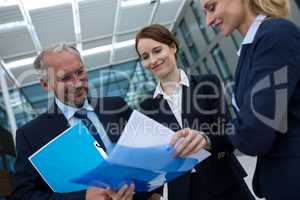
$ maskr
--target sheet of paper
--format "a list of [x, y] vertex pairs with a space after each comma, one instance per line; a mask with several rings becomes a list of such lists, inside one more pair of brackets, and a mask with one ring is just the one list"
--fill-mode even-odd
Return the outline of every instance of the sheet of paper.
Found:
[[111, 162], [133, 167], [136, 167], [148, 170], [158, 170], [168, 172], [179, 172], [191, 170], [196, 164], [207, 158], [210, 154], [207, 150], [202, 150], [186, 158], [174, 157], [175, 153], [175, 148], [169, 144], [175, 132], [152, 119], [137, 111], [134, 111], [131, 116], [118, 142], [115, 146], [108, 159]]
[[166, 127], [152, 119], [139, 112], [135, 110], [132, 114], [119, 140], [118, 141], [118, 145], [122, 145], [124, 146], [141, 148], [157, 146], [165, 145], [169, 144], [174, 134], [172, 130]]

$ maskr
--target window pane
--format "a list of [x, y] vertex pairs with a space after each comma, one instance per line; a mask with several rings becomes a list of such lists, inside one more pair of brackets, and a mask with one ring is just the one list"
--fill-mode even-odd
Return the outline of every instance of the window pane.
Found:
[[193, 0], [191, 3], [191, 7], [197, 21], [199, 27], [204, 39], [208, 45], [215, 37], [217, 33], [218, 35], [218, 31], [207, 26], [206, 24], [205, 17], [203, 13], [199, 7], [198, 8], [196, 4]]
[[180, 22], [179, 27], [183, 35], [183, 37], [193, 59], [195, 61], [199, 58], [199, 54], [198, 49], [197, 49], [195, 44], [191, 35], [191, 33], [187, 25], [185, 20], [184, 19]]
[[217, 45], [212, 51], [212, 53], [213, 59], [215, 63], [220, 74], [220, 75], [224, 81], [231, 80], [232, 78], [232, 76], [227, 63], [225, 59], [224, 55], [219, 46]]

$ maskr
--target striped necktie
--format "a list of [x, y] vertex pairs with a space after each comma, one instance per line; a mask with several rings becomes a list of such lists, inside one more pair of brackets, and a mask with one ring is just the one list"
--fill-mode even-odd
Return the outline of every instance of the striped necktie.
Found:
[[105, 146], [96, 128], [93, 124], [91, 120], [89, 119], [87, 115], [88, 111], [87, 110], [83, 108], [75, 112], [74, 117], [75, 117], [81, 120], [87, 128], [92, 136], [93, 136], [95, 140], [99, 143], [100, 147], [104, 149], [105, 152], [106, 150]]

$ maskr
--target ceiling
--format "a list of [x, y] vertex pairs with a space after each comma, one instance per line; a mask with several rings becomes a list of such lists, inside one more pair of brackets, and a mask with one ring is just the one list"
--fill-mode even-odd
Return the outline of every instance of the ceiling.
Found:
[[44, 48], [52, 44], [64, 42], [76, 45], [81, 52], [85, 62], [88, 66], [89, 70], [93, 70], [131, 61], [137, 58], [134, 48], [134, 38], [137, 32], [142, 27], [152, 23], [160, 23], [172, 29], [186, 1], [184, 0], [74, 0], [0, 0], [0, 57], [1, 65], [5, 70], [10, 79], [20, 88], [27, 87], [38, 83], [39, 76], [33, 68], [32, 62], [35, 56]]

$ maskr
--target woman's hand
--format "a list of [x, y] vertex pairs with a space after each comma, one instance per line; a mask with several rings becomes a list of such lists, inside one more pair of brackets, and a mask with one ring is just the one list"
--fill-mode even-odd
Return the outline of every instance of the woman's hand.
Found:
[[206, 138], [202, 132], [194, 130], [188, 129], [184, 129], [175, 133], [174, 137], [172, 139], [170, 144], [174, 146], [176, 150], [176, 152], [175, 156], [186, 157], [198, 152], [199, 151], [204, 148], [208, 148], [209, 144]]

